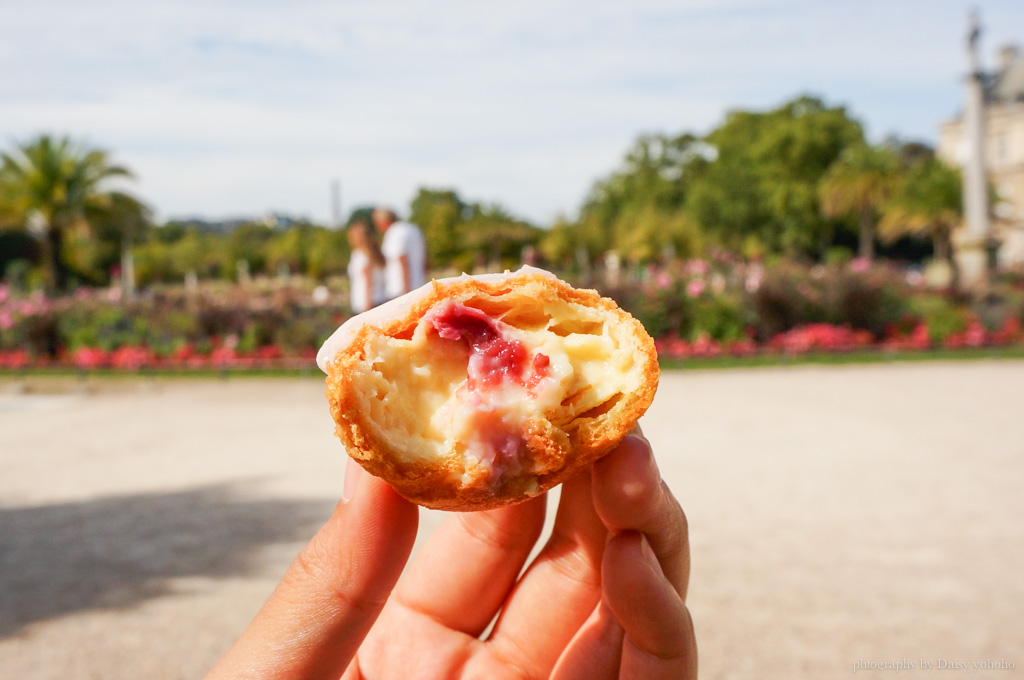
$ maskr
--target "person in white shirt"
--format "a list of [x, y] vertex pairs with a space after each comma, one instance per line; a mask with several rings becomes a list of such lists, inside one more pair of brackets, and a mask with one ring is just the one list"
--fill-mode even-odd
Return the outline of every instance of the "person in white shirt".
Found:
[[385, 275], [385, 290], [388, 298], [393, 299], [423, 285], [426, 281], [426, 246], [423, 234], [417, 226], [408, 222], [399, 221], [395, 212], [387, 208], [379, 208], [374, 211], [372, 216], [374, 224], [384, 235], [381, 249], [386, 260]]
[[351, 249], [348, 271], [350, 286], [351, 307], [354, 313], [361, 313], [385, 301], [384, 272], [386, 262], [377, 241], [374, 229], [364, 222], [354, 222], [348, 229], [348, 238]]

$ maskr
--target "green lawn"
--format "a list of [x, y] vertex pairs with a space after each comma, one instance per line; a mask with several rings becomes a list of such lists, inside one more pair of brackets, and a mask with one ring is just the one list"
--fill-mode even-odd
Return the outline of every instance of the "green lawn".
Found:
[[664, 370], [715, 369], [788, 366], [865, 364], [936, 361], [1005, 360], [1024, 359], [1024, 346], [1009, 347], [969, 348], [950, 350], [934, 350], [893, 352], [881, 350], [861, 350], [837, 353], [820, 352], [797, 355], [771, 354], [743, 357], [720, 356], [711, 358], [663, 359], [660, 363]]
[[[840, 365], [938, 361], [1001, 360], [1024, 360], [1024, 345], [1015, 347], [892, 352], [876, 350], [862, 350], [840, 353], [812, 353], [801, 355], [770, 354], [745, 357], [723, 356], [710, 358], [664, 359], [660, 362], [663, 370], [696, 370], [817, 365]], [[0, 381], [33, 378], [46, 378], [80, 380], [94, 379], [113, 380], [145, 378], [206, 379], [215, 378], [303, 378], [320, 379], [322, 374], [311, 362], [308, 368], [293, 368], [177, 369], [163, 368], [126, 371], [107, 368], [85, 371], [69, 367], [55, 367], [12, 369], [0, 369]]]

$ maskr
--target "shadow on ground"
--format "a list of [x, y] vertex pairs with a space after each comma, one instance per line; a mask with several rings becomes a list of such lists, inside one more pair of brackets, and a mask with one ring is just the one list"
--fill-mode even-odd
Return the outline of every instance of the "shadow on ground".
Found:
[[68, 504], [18, 508], [0, 508], [0, 637], [10, 637], [29, 624], [81, 610], [132, 607], [149, 598], [169, 592], [168, 579], [188, 576], [224, 577], [252, 572], [257, 566], [258, 549], [269, 544], [306, 540], [329, 515], [334, 504], [328, 501], [262, 500], [240, 497], [227, 486], [213, 486], [183, 492], [115, 497]]

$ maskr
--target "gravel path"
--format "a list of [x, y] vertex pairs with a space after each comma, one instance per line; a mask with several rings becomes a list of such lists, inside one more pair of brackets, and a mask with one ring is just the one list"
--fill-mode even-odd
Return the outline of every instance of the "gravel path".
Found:
[[[972, 677], [1024, 677], [1024, 401], [1024, 361], [669, 373], [644, 424], [666, 477], [686, 508], [691, 526], [693, 559], [690, 604], [697, 624], [702, 678], [830, 678], [881, 674], [854, 665], [906, 660], [927, 677], [944, 677], [943, 663], [1003, 662], [1014, 669], [969, 671]], [[104, 381], [47, 394], [23, 394], [24, 385], [0, 381], [0, 678], [192, 678], [201, 676], [247, 624], [298, 549], [329, 513], [340, 492], [344, 463], [317, 379], [293, 380]], [[423, 527], [435, 527], [442, 514], [424, 511]]]

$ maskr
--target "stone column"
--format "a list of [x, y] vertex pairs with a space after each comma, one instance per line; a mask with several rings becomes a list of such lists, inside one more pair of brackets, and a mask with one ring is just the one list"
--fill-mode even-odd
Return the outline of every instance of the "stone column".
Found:
[[985, 164], [985, 120], [984, 75], [981, 69], [978, 51], [980, 32], [977, 15], [972, 13], [968, 45], [968, 54], [971, 71], [967, 79], [966, 98], [962, 129], [967, 151], [963, 172], [963, 203], [965, 223], [956, 240], [956, 254], [963, 282], [969, 286], [984, 286], [994, 265], [997, 243], [992, 235], [989, 214], [987, 174]]

